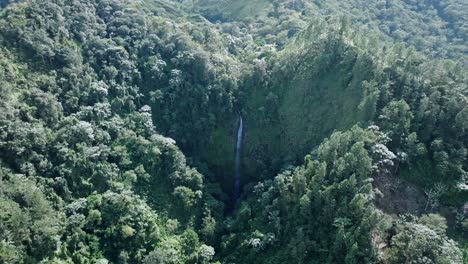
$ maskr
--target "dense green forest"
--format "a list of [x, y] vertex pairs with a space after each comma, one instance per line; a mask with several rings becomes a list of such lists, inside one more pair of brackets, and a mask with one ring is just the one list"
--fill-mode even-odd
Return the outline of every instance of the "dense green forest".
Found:
[[307, 263], [457, 264], [468, 263], [468, 2], [461, 0], [379, 0], [192, 0], [0, 0], [0, 263], [142, 263], [146, 264], [219, 263]]

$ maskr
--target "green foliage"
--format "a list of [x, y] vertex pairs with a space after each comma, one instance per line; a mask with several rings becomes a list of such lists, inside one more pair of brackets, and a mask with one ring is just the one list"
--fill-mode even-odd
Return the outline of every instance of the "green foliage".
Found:
[[421, 216], [418, 220], [418, 223], [422, 224], [428, 227], [440, 235], [444, 235], [446, 232], [447, 226], [446, 219], [443, 217], [437, 214], [429, 214]]
[[420, 218], [419, 220], [422, 224], [411, 222], [403, 222], [396, 227], [397, 231], [396, 235], [392, 237], [388, 254], [388, 263], [463, 263], [461, 252], [454, 241], [449, 239], [443, 234], [431, 229], [432, 223], [427, 226], [426, 225], [428, 218], [432, 218], [432, 221], [441, 216], [430, 215]]
[[[5, 213], [0, 218], [1, 239], [0, 262], [13, 263], [92, 263], [96, 262], [131, 263], [142, 262], [151, 251], [164, 250], [168, 240], [181, 245], [186, 241], [174, 230], [166, 229], [164, 222], [171, 218], [179, 218], [183, 230], [189, 225], [196, 230], [207, 227], [202, 220], [205, 214], [211, 216], [207, 234], [213, 235], [222, 207], [205, 189], [204, 176], [194, 169], [187, 166], [185, 158], [173, 140], [158, 134], [153, 122], [165, 119], [163, 112], [186, 111], [176, 105], [161, 105], [143, 96], [152, 88], [161, 89], [170, 81], [170, 72], [187, 71], [189, 85], [211, 87], [217, 86], [223, 106], [235, 84], [224, 86], [222, 78], [214, 80], [213, 71], [224, 66], [213, 66], [204, 48], [210, 50], [209, 43], [201, 44], [189, 39], [191, 25], [172, 31], [163, 26], [165, 22], [131, 6], [125, 1], [38, 1], [9, 6], [1, 11], [0, 26], [0, 66], [2, 100], [0, 104], [0, 157], [2, 166], [1, 205]], [[211, 261], [214, 254], [200, 243], [188, 252], [179, 247], [180, 263], [187, 263], [188, 259]], [[162, 69], [158, 87], [149, 87], [153, 77], [145, 75], [144, 65], [158, 74], [158, 67], [168, 65], [169, 69]], [[179, 131], [178, 139], [183, 138], [189, 131]], [[167, 132], [172, 128], [161, 126], [158, 132]], [[170, 46], [178, 37], [180, 48]], [[177, 62], [173, 60], [178, 54], [186, 54]], [[182, 194], [180, 204], [171, 201], [178, 199], [178, 193]], [[200, 99], [194, 98], [194, 103], [202, 103]], [[158, 109], [153, 112], [149, 104]], [[192, 54], [194, 46], [199, 50]], [[152, 112], [162, 113], [155, 117]]]
[[[318, 20], [297, 36], [295, 40], [276, 56], [271, 58], [263, 81], [252, 75], [247, 78], [253, 79], [246, 84], [249, 89], [244, 109], [249, 127], [249, 136], [246, 141], [244, 165], [248, 169], [247, 173], [259, 178], [266, 178], [292, 163], [296, 163], [325, 137], [335, 130], [345, 130], [357, 123], [378, 125], [391, 141], [385, 144], [399, 156], [396, 173], [401, 172], [409, 180], [429, 189], [439, 182], [454, 190], [459, 183], [464, 181], [467, 169], [465, 133], [457, 116], [463, 115], [466, 79], [459, 70], [462, 65], [450, 62], [434, 62], [411, 50], [388, 44], [388, 47], [375, 45], [347, 26], [344, 19], [331, 19], [327, 22]], [[450, 99], [442, 100], [442, 94]]]
[[461, 56], [465, 60], [464, 44], [467, 39], [466, 17], [468, 4], [461, 0], [425, 1], [379, 1], [357, 0], [344, 1], [332, 0], [275, 0], [271, 1], [259, 0], [250, 1], [210, 0], [198, 0], [195, 7], [211, 21], [236, 22], [254, 22], [258, 25], [250, 33], [260, 37], [263, 41], [281, 46], [285, 43], [285, 38], [293, 36], [307, 25], [311, 18], [332, 15], [341, 15], [346, 17], [354, 26], [367, 33], [378, 34], [381, 40], [390, 40], [410, 46], [433, 57], [452, 58], [457, 60]]
[[[430, 1], [264, 1], [246, 1], [90, 0], [34, 0], [8, 4], [0, 0], [0, 263], [212, 263], [216, 261], [239, 263], [462, 263], [459, 246], [445, 235], [466, 227], [466, 218], [459, 208], [456, 227], [436, 212], [448, 204], [460, 207], [466, 200], [468, 121], [466, 65], [449, 60], [437, 61], [427, 57], [465, 59], [466, 5], [458, 0]], [[392, 218], [374, 207], [375, 198], [381, 196], [382, 178], [415, 183], [426, 195], [425, 215], [387, 227]], [[243, 198], [236, 206], [229, 201], [233, 161], [234, 133], [239, 114], [245, 121], [242, 161]], [[329, 13], [344, 15], [339, 18], [328, 17]], [[225, 206], [235, 209], [227, 213]]]
[[[37, 262], [49, 256], [52, 256], [57, 249], [60, 243], [59, 238], [64, 231], [63, 221], [65, 220], [65, 214], [56, 207], [62, 204], [54, 204], [48, 196], [54, 196], [53, 192], [46, 189], [41, 185], [23, 175], [17, 175], [13, 174], [4, 168], [0, 168], [0, 231], [1, 235], [0, 260], [5, 263], [30, 263]], [[57, 196], [52, 199], [56, 200]]]
[[[254, 189], [254, 195], [243, 204], [244, 208], [239, 210], [229, 224], [231, 235], [225, 235], [225, 253], [228, 259], [241, 259], [245, 263], [283, 263], [288, 260], [298, 263], [367, 263], [376, 260], [376, 254], [371, 245], [371, 234], [378, 231], [381, 215], [372, 205], [373, 192], [369, 176], [379, 163], [380, 156], [372, 151], [374, 145], [380, 141], [379, 136], [371, 131], [355, 127], [344, 133], [335, 133], [318, 148], [315, 160], [310, 156], [306, 157], [305, 164], [291, 171], [285, 171], [271, 180], [258, 184]], [[246, 206], [252, 207], [246, 212]]]

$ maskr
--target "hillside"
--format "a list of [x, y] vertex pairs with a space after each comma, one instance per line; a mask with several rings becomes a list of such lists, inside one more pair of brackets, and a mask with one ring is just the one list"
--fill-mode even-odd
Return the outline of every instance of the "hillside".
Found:
[[468, 84], [466, 67], [468, 6], [462, 1], [336, 1], [328, 0], [242, 1], [98, 0], [0, 1], [0, 212], [0, 263], [383, 263], [466, 263], [468, 256], [468, 160]]
[[257, 23], [253, 33], [265, 37], [267, 42], [274, 42], [281, 45], [284, 40], [271, 38], [271, 34], [283, 34], [283, 36], [290, 36], [306, 25], [312, 19], [318, 16], [344, 16], [352, 22], [354, 26], [369, 34], [375, 34], [384, 41], [393, 41], [399, 43], [404, 43], [432, 57], [440, 58], [467, 59], [467, 52], [466, 43], [468, 36], [466, 21], [468, 17], [468, 5], [464, 0], [420, 1], [396, 1], [392, 0], [384, 1], [350, 0], [343, 1], [329, 0], [272, 0], [236, 1], [198, 0], [196, 8], [211, 21], [220, 21], [248, 23]]

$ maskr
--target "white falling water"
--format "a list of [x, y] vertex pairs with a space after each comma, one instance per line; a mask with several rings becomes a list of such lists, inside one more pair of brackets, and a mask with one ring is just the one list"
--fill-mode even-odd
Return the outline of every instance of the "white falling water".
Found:
[[235, 173], [234, 194], [234, 199], [236, 200], [239, 198], [240, 194], [240, 155], [242, 143], [243, 127], [243, 121], [241, 116], [240, 118], [239, 125], [237, 133], [236, 149], [235, 158]]

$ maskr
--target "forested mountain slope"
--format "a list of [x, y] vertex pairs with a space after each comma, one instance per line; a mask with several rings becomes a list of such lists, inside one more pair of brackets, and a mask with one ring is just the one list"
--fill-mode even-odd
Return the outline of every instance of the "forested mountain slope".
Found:
[[[466, 202], [465, 178], [466, 172], [466, 81], [462, 65], [434, 63], [417, 54], [398, 46], [383, 47], [367, 41], [338, 21], [330, 21], [324, 24], [316, 23], [303, 32], [272, 61], [270, 72], [263, 86], [253, 85], [245, 108], [248, 133], [246, 137], [245, 156], [246, 168], [258, 168], [265, 173], [270, 169], [277, 170], [282, 166], [284, 171], [272, 180], [267, 180], [250, 187], [251, 194], [228, 223], [230, 234], [225, 236], [227, 259], [241, 259], [246, 263], [284, 263], [292, 259], [298, 263], [371, 263], [380, 257], [389, 263], [409, 263], [425, 253], [402, 240], [425, 233], [418, 225], [425, 221], [435, 221], [443, 225], [437, 215], [424, 215], [420, 218], [408, 218], [391, 226], [385, 213], [394, 214], [435, 212], [442, 208], [458, 207]], [[437, 245], [423, 239], [419, 245], [440, 252], [445, 248], [456, 248], [451, 241], [434, 235], [434, 239], [442, 244]], [[455, 251], [446, 251], [447, 255], [432, 255], [433, 263], [459, 263]], [[332, 135], [306, 157], [303, 166], [295, 168], [287, 167], [305, 154], [330, 134]], [[377, 233], [381, 229], [402, 232], [401, 237]], [[381, 248], [378, 252], [368, 251], [369, 248]], [[412, 182], [419, 187], [409, 191]], [[377, 201], [379, 210], [370, 204]], [[355, 127], [356, 122], [367, 131]], [[333, 133], [337, 129], [347, 131]]]
[[[462, 1], [248, 1], [243, 1], [95, 0], [1, 1], [0, 18], [0, 263], [466, 263], [467, 257], [468, 94], [466, 68], [466, 4]], [[240, 144], [241, 197], [234, 196], [234, 152], [236, 143]], [[239, 117], [244, 120], [243, 133], [237, 134]]]
[[[343, 15], [368, 34], [375, 34], [381, 38], [407, 44], [433, 57], [451, 58], [455, 59], [466, 58], [467, 54], [466, 42], [468, 37], [467, 21], [468, 17], [468, 2], [461, 0], [448, 0], [434, 1], [430, 0], [418, 1], [406, 0], [402, 1], [388, 0], [383, 1], [351, 0], [340, 1], [332, 0], [256, 0], [252, 1], [208, 0], [198, 0], [196, 6], [210, 21], [240, 21], [244, 23], [255, 22], [253, 30], [256, 34], [264, 36], [267, 42], [282, 44], [285, 36], [289, 36], [304, 26], [304, 22], [318, 16], [337, 15]], [[275, 39], [272, 35], [281, 34], [281, 38]]]
[[[204, 49], [216, 49], [194, 42], [190, 36], [193, 24], [179, 25], [169, 19], [151, 15], [143, 11], [137, 3], [122, 1], [34, 1], [11, 6], [2, 12], [0, 25], [1, 57], [1, 137], [0, 150], [1, 166], [1, 243], [0, 258], [7, 263], [67, 262], [88, 263], [98, 260], [133, 263], [166, 257], [184, 263], [191, 261], [208, 261], [214, 256], [213, 248], [200, 243], [194, 229], [206, 235], [206, 239], [211, 240], [214, 236], [216, 220], [222, 213], [222, 205], [209, 194], [216, 191], [216, 186], [210, 187], [200, 173], [186, 165], [185, 157], [176, 146], [174, 140], [159, 135], [153, 123], [153, 113], [150, 104], [167, 95], [159, 87], [173, 90], [187, 82], [182, 78], [190, 78], [190, 84], [199, 89], [212, 85], [218, 96], [214, 99], [229, 109], [233, 85], [220, 85], [223, 79], [220, 73], [214, 81], [210, 59]], [[162, 106], [157, 108], [163, 123], [179, 116]], [[218, 56], [216, 68], [230, 67]], [[193, 96], [187, 96], [196, 104], [202, 105], [208, 103]], [[193, 77], [184, 74], [177, 68], [194, 70]], [[181, 103], [179, 98], [173, 98], [174, 104]], [[207, 94], [202, 92], [198, 95], [206, 98]], [[179, 113], [186, 113], [185, 109], [179, 109]]]

